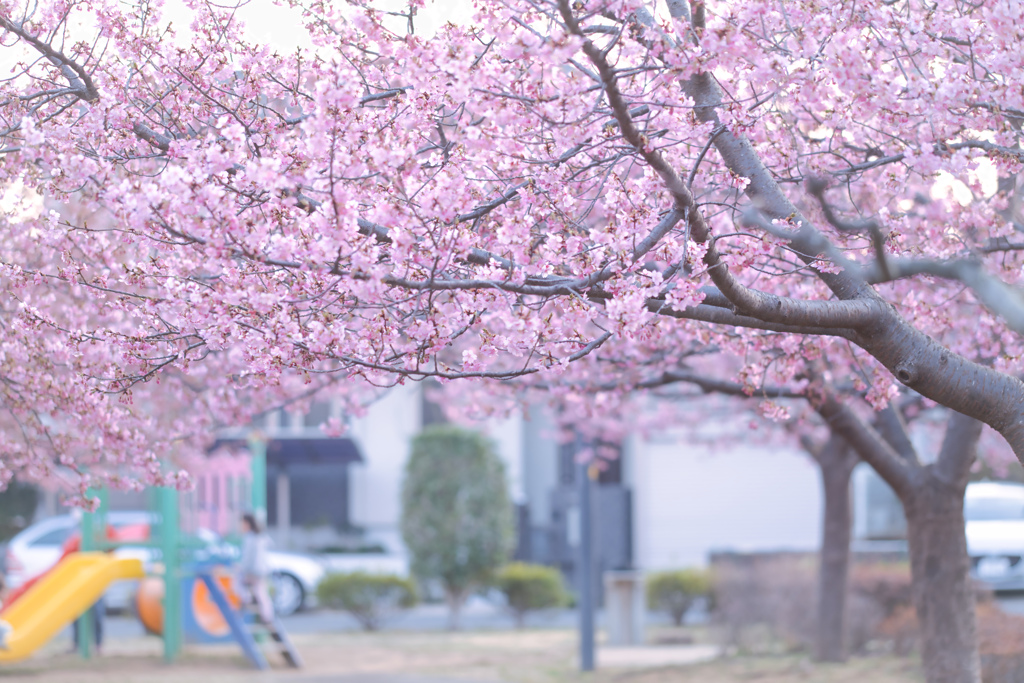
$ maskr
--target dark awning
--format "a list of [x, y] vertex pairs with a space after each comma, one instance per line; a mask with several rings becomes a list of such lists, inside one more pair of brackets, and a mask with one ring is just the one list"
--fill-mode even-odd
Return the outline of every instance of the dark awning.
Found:
[[[275, 438], [267, 441], [267, 464], [274, 466], [285, 466], [289, 464], [302, 464], [319, 463], [344, 464], [364, 461], [355, 443], [350, 439]], [[221, 447], [242, 448], [247, 450], [247, 442], [240, 440], [219, 439], [214, 444], [211, 451]]]

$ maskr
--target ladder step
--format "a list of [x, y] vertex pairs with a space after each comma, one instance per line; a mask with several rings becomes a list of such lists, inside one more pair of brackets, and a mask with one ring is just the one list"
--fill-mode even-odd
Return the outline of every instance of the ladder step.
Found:
[[291, 642], [279, 619], [275, 616], [272, 623], [273, 627], [272, 636], [280, 645], [282, 654], [290, 667], [297, 668], [302, 668], [303, 664], [301, 658]]
[[259, 615], [258, 611], [251, 609], [257, 606], [254, 599], [251, 604], [243, 607], [244, 614], [248, 617], [247, 624], [250, 634], [267, 634], [277, 644], [286, 663], [293, 668], [303, 668], [302, 659], [288, 637], [279, 618], [275, 615], [269, 623], [262, 620]]
[[273, 642], [278, 645], [286, 664], [295, 669], [302, 669], [302, 658], [293, 644], [279, 618], [274, 616], [272, 622], [268, 623], [264, 622], [255, 611], [247, 609], [245, 613], [249, 618], [246, 623], [249, 633], [255, 636], [268, 635]]

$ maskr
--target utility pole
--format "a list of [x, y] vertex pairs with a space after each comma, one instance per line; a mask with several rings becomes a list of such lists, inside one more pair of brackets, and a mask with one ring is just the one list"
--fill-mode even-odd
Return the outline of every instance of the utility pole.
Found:
[[[596, 473], [596, 469], [591, 467], [587, 463], [579, 462], [577, 466], [577, 479], [579, 504], [579, 549], [578, 568], [579, 572], [580, 642], [580, 669], [585, 672], [594, 671], [595, 634], [594, 623], [594, 596], [593, 583], [594, 567], [592, 521], [592, 478]], [[582, 449], [582, 440], [577, 436], [575, 449], [577, 457]]]

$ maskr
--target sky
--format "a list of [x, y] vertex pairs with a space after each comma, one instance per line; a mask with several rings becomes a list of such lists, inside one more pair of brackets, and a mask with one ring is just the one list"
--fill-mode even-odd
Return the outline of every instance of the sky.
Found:
[[[305, 35], [299, 14], [296, 10], [276, 4], [273, 0], [250, 0], [239, 12], [239, 16], [246, 24], [248, 33], [253, 40], [267, 43], [282, 50], [290, 51], [301, 44]], [[459, 23], [468, 21], [474, 13], [472, 0], [428, 0], [426, 6], [418, 12], [414, 21], [416, 33], [425, 37], [431, 36], [447, 22]], [[404, 11], [405, 3], [400, 0], [379, 0], [375, 4], [382, 9], [394, 11]], [[179, 11], [185, 16], [186, 11], [181, 0], [173, 0], [167, 3], [165, 10], [170, 17]]]

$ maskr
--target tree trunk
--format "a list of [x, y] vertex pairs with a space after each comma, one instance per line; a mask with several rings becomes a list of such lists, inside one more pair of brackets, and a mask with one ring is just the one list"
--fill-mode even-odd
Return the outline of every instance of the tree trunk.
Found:
[[914, 600], [920, 626], [922, 654], [927, 683], [980, 683], [980, 661], [977, 646], [974, 596], [969, 577], [969, 559], [967, 554], [963, 513], [963, 488], [937, 480], [929, 466], [910, 503], [905, 502]]
[[826, 662], [841, 662], [846, 660], [846, 624], [845, 613], [850, 557], [851, 517], [850, 478], [859, 457], [842, 440], [832, 438], [817, 456], [823, 484], [824, 498], [824, 515], [819, 569], [818, 602], [818, 616], [815, 649], [816, 660]]
[[446, 599], [449, 609], [449, 623], [448, 627], [450, 631], [458, 631], [460, 627], [461, 610], [467, 596], [468, 591], [448, 588], [446, 591]]
[[917, 456], [902, 419], [893, 407], [879, 417], [880, 434], [867, 426], [833, 395], [826, 393], [813, 404], [833, 432], [840, 435], [885, 479], [902, 501], [907, 519], [913, 597], [920, 627], [923, 663], [928, 683], [980, 683], [980, 660], [978, 651], [973, 590], [970, 582], [963, 513], [963, 499], [982, 426], [980, 422], [960, 413], [951, 412], [940, 451], [934, 463], [923, 467]]
[[678, 605], [674, 605], [671, 611], [671, 617], [675, 627], [681, 627], [686, 614], [692, 605], [692, 601], [686, 600], [684, 604]]

